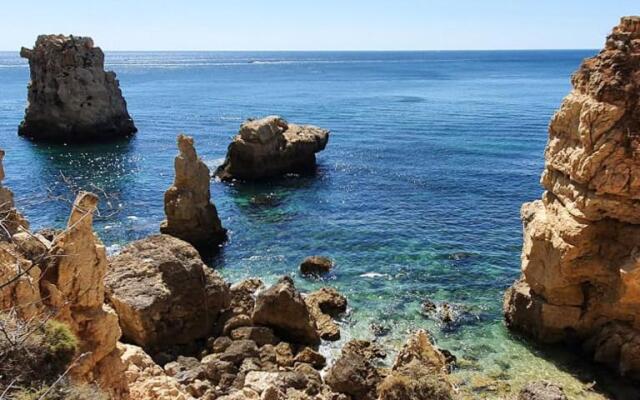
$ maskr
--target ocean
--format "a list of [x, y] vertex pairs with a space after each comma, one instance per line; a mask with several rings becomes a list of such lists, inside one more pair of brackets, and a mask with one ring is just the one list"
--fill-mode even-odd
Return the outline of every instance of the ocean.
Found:
[[[157, 232], [163, 216], [163, 194], [172, 182], [177, 133], [193, 135], [198, 152], [212, 170], [223, 161], [229, 142], [245, 118], [277, 114], [292, 122], [318, 125], [332, 131], [327, 149], [319, 155], [315, 176], [288, 176], [266, 183], [223, 183], [211, 180], [212, 197], [231, 239], [209, 263], [232, 282], [256, 275], [269, 284], [285, 273], [295, 277], [296, 285], [305, 292], [329, 284], [348, 296], [351, 311], [342, 321], [343, 341], [322, 349], [331, 357], [348, 338], [376, 339], [391, 349], [398, 347], [413, 328], [428, 328], [439, 346], [450, 350], [460, 360], [455, 376], [463, 391], [489, 399], [533, 379], [551, 378], [564, 384], [568, 393], [579, 398], [601, 398], [585, 387], [594, 378], [606, 389], [609, 378], [584, 366], [578, 357], [559, 350], [542, 349], [511, 335], [502, 324], [502, 293], [519, 275], [522, 236], [519, 210], [522, 203], [539, 198], [548, 121], [570, 89], [570, 74], [596, 50], [570, 51], [405, 52], [106, 52], [107, 68], [115, 71], [139, 132], [131, 142], [79, 146], [34, 144], [16, 135], [25, 109], [29, 69], [16, 52], [0, 52], [0, 148], [5, 149], [6, 184], [14, 191], [18, 205], [35, 229], [64, 226], [74, 190], [85, 188], [101, 195], [101, 209], [94, 228], [113, 254], [125, 243]], [[327, 255], [336, 261], [335, 271], [323, 281], [306, 280], [297, 274], [299, 262], [308, 255]], [[459, 317], [447, 324], [423, 313], [420, 306], [426, 301], [449, 303]]]

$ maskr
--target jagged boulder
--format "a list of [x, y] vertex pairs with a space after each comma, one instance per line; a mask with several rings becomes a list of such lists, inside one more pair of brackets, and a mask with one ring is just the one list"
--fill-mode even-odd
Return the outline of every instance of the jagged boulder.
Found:
[[42, 35], [37, 38], [34, 49], [21, 48], [20, 56], [29, 60], [31, 76], [28, 92], [28, 105], [24, 118], [17, 133], [30, 139], [69, 142], [76, 142], [102, 140], [110, 140], [132, 136], [137, 131], [129, 114], [115, 74], [104, 70], [104, 54], [100, 48], [95, 47], [92, 38], [58, 35]]
[[347, 298], [332, 288], [324, 287], [307, 295], [304, 299], [311, 314], [316, 322], [317, 329], [321, 338], [325, 340], [335, 341], [340, 339], [340, 326], [332, 319], [347, 311]]
[[61, 232], [54, 238], [51, 249], [43, 262], [40, 286], [41, 290], [42, 302], [51, 309], [56, 310], [56, 318], [68, 324], [73, 332], [79, 340], [79, 354], [85, 354], [74, 363], [71, 374], [81, 380], [99, 382], [101, 387], [117, 397], [127, 392], [126, 382], [123, 377], [124, 367], [120, 359], [120, 350], [116, 347], [121, 334], [116, 313], [108, 306], [104, 304], [104, 278], [107, 267], [106, 249], [92, 229], [93, 215], [97, 208], [98, 198], [94, 193], [80, 192], [76, 198], [65, 230]]
[[328, 371], [325, 377], [326, 384], [335, 392], [345, 394], [356, 400], [375, 400], [377, 397], [377, 388], [384, 378], [383, 374], [376, 364], [377, 359], [386, 356], [376, 345], [366, 341], [355, 340], [347, 343], [343, 348], [340, 356]]
[[177, 141], [180, 153], [175, 160], [175, 177], [173, 185], [165, 192], [164, 200], [166, 219], [162, 224], [160, 229], [162, 233], [177, 237], [190, 243], [201, 251], [207, 250], [211, 251], [226, 240], [226, 231], [222, 226], [216, 208], [210, 199], [210, 173], [208, 167], [197, 155], [192, 137], [179, 135]]
[[156, 349], [176, 344], [186, 344], [200, 338], [205, 338], [213, 331], [215, 322], [221, 310], [229, 306], [230, 299], [229, 288], [220, 275], [204, 264], [195, 248], [183, 241], [168, 235], [154, 235], [127, 245], [120, 253], [110, 259], [110, 267], [106, 278], [107, 298], [119, 314], [124, 337], [146, 349]]
[[252, 320], [255, 325], [271, 327], [279, 337], [297, 343], [313, 345], [318, 345], [320, 341], [315, 321], [301, 295], [295, 288], [293, 281], [290, 277], [284, 276], [276, 284], [258, 294], [252, 316]]
[[329, 131], [315, 126], [290, 124], [279, 116], [270, 116], [255, 120], [248, 120], [242, 124], [240, 130], [229, 146], [225, 162], [216, 170], [216, 176], [223, 180], [258, 180], [278, 176], [288, 173], [312, 171], [316, 165], [316, 153], [325, 149], [329, 136]]
[[637, 94], [640, 90], [640, 17], [624, 17], [608, 38], [604, 49], [595, 57], [585, 60], [572, 79], [573, 89], [551, 121], [542, 184], [546, 191], [540, 200], [523, 205], [521, 213], [524, 224], [524, 241], [522, 255], [522, 278], [506, 292], [504, 305], [505, 319], [509, 327], [545, 342], [572, 341], [586, 341], [591, 345], [585, 346], [598, 360], [616, 367], [622, 375], [640, 377], [640, 360], [632, 346], [615, 346], [620, 329], [604, 329], [610, 324], [624, 328], [624, 339], [634, 343], [640, 340], [640, 263], [637, 256], [637, 246], [640, 241], [640, 115]]
[[27, 230], [29, 227], [27, 220], [16, 210], [12, 191], [2, 185], [5, 175], [3, 164], [3, 161], [5, 154], [4, 150], [0, 149], [0, 240], [8, 240], [13, 235], [22, 229]]
[[410, 337], [397, 356], [391, 371], [378, 388], [379, 400], [445, 400], [452, 399], [454, 394], [453, 387], [447, 376], [446, 358], [443, 353], [434, 346], [429, 339], [427, 332], [420, 330]]

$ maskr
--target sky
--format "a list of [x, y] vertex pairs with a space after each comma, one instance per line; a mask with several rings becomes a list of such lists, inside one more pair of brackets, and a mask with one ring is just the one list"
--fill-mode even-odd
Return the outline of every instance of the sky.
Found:
[[93, 37], [96, 44], [107, 51], [124, 50], [426, 50], [589, 49], [601, 48], [605, 37], [622, 15], [640, 15], [640, 0], [324, 0], [103, 0], [0, 0], [0, 50], [17, 51], [21, 46], [32, 47], [38, 34], [59, 33]]

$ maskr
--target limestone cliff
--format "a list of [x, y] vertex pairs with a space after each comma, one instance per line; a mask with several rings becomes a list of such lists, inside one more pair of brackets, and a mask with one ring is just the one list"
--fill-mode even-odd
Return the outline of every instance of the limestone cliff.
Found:
[[507, 325], [545, 342], [577, 340], [599, 361], [610, 365], [624, 375], [640, 378], [640, 249], [640, 17], [624, 17], [607, 39], [605, 48], [595, 57], [585, 60], [572, 79], [573, 88], [550, 123], [542, 185], [546, 190], [541, 200], [523, 205], [524, 241], [522, 256], [522, 279], [507, 291], [505, 298], [505, 314]]
[[175, 160], [175, 179], [173, 184], [165, 193], [164, 199], [166, 219], [161, 226], [161, 232], [189, 242], [201, 251], [211, 251], [226, 240], [226, 231], [222, 226], [215, 207], [210, 198], [210, 172], [207, 166], [197, 155], [192, 137], [179, 135], [177, 140], [180, 153]]
[[316, 165], [315, 153], [324, 150], [329, 138], [329, 131], [315, 126], [290, 124], [282, 118], [277, 116], [269, 116], [261, 119], [247, 121], [242, 124], [240, 130], [229, 146], [225, 162], [217, 169], [216, 174], [221, 180], [256, 180], [268, 178], [290, 173], [306, 172], [314, 169]]
[[31, 73], [31, 81], [28, 88], [28, 105], [24, 119], [19, 128], [19, 134], [34, 140], [44, 140], [72, 142], [114, 139], [131, 136], [137, 131], [131, 118], [114, 72], [104, 70], [104, 55], [100, 47], [95, 47], [92, 38], [58, 35], [42, 35], [37, 38], [34, 49], [21, 48], [21, 57], [28, 59]]

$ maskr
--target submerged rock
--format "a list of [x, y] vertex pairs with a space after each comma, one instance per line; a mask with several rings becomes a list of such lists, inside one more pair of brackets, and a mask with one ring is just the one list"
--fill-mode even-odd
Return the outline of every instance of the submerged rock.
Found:
[[315, 126], [290, 124], [282, 118], [277, 116], [270, 116], [257, 120], [248, 120], [242, 124], [240, 130], [229, 146], [225, 162], [216, 170], [216, 176], [223, 180], [239, 179], [244, 180], [256, 180], [278, 176], [288, 173], [297, 172], [305, 172], [313, 170], [316, 165], [315, 153], [324, 150], [329, 138], [329, 131]]
[[118, 313], [124, 336], [129, 340], [147, 349], [155, 349], [176, 344], [185, 344], [207, 336], [213, 331], [215, 322], [221, 310], [229, 306], [230, 298], [229, 287], [219, 275], [204, 264], [195, 248], [182, 240], [166, 235], [154, 235], [127, 245], [120, 253], [110, 259], [110, 268], [106, 277], [107, 297]]
[[529, 383], [521, 390], [518, 396], [518, 400], [568, 400], [561, 387], [551, 382], [545, 381], [539, 381], [537, 382]]
[[[542, 184], [546, 190], [541, 200], [523, 205], [521, 214], [524, 224], [524, 242], [522, 254], [522, 277], [505, 295], [504, 309], [507, 326], [545, 342], [556, 342], [568, 340], [588, 341], [595, 358], [615, 367], [623, 375], [640, 378], [640, 360], [632, 346], [614, 345], [616, 351], [609, 351], [612, 344], [617, 342], [618, 330], [604, 328], [610, 324], [625, 327], [625, 340], [634, 343], [640, 339], [640, 263], [637, 255], [640, 238], [640, 119], [637, 94], [640, 90], [640, 17], [624, 17], [608, 38], [604, 49], [595, 57], [585, 60], [572, 79], [573, 89], [551, 121]], [[603, 360], [598, 355], [608, 354]]]
[[279, 337], [298, 343], [313, 345], [318, 345], [320, 341], [315, 321], [300, 293], [296, 289], [292, 279], [285, 276], [280, 279], [278, 283], [258, 294], [252, 316], [252, 321], [255, 325], [271, 327]]
[[210, 173], [208, 168], [205, 164], [197, 155], [192, 137], [179, 135], [177, 141], [180, 153], [175, 159], [175, 177], [173, 185], [165, 192], [164, 200], [166, 219], [162, 224], [160, 229], [162, 233], [177, 237], [190, 243], [201, 251], [207, 250], [211, 251], [226, 240], [226, 229], [223, 228], [216, 209], [210, 198]]
[[95, 47], [92, 38], [57, 35], [42, 35], [37, 38], [34, 49], [22, 48], [20, 55], [29, 61], [31, 76], [28, 92], [28, 105], [24, 119], [19, 128], [18, 133], [31, 139], [71, 142], [110, 140], [132, 136], [137, 131], [129, 114], [115, 74], [104, 70], [104, 54], [100, 48]]

